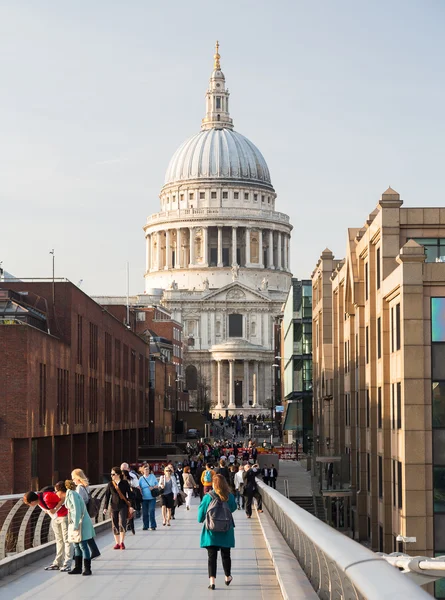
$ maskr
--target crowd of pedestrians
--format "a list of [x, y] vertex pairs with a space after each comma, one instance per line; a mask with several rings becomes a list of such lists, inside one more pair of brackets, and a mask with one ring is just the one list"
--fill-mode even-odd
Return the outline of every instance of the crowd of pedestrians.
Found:
[[[135, 534], [134, 520], [142, 515], [143, 531], [156, 531], [158, 527], [156, 516], [156, 501], [160, 500], [162, 520], [162, 526], [170, 527], [175, 519], [175, 509], [185, 503], [185, 510], [190, 511], [193, 497], [199, 497], [198, 521], [203, 524], [200, 546], [207, 549], [208, 559], [209, 589], [215, 589], [217, 557], [220, 550], [225, 577], [225, 584], [229, 586], [232, 580], [230, 550], [235, 544], [233, 512], [244, 509], [247, 518], [251, 518], [253, 501], [256, 500], [258, 512], [262, 512], [262, 500], [257, 483], [257, 477], [262, 477], [265, 482], [275, 487], [277, 472], [273, 465], [260, 469], [257, 463], [257, 448], [251, 439], [245, 444], [235, 440], [242, 431], [243, 422], [232, 418], [226, 427], [234, 429], [233, 440], [227, 436], [208, 443], [187, 444], [187, 458], [175, 465], [170, 460], [164, 465], [162, 474], [158, 480], [150, 464], [145, 463], [137, 470], [124, 463], [111, 469], [109, 482], [105, 491], [103, 512], [110, 515], [115, 550], [125, 550], [125, 537], [128, 532]], [[31, 491], [25, 494], [23, 502], [31, 506], [38, 506], [50, 516], [56, 544], [56, 554], [53, 560], [45, 569], [87, 576], [92, 574], [91, 562], [101, 554], [95, 541], [95, 531], [93, 523], [99, 511], [99, 501], [92, 496], [87, 476], [81, 468], [75, 468], [71, 474], [71, 479], [59, 482], [38, 492]]]

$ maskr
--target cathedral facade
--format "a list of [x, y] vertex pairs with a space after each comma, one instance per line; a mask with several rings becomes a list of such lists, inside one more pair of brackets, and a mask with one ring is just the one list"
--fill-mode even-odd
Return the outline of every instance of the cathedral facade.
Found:
[[199, 388], [205, 387], [213, 413], [264, 412], [273, 400], [274, 322], [287, 295], [291, 280], [289, 264], [291, 226], [287, 215], [275, 210], [277, 195], [272, 185], [268, 167], [261, 153], [250, 140], [235, 131], [229, 109], [229, 94], [220, 65], [219, 47], [217, 43], [213, 70], [206, 95], [206, 113], [199, 132], [181, 145], [171, 159], [160, 195], [161, 211], [148, 217], [145, 227], [146, 253], [145, 294], [162, 296], [162, 304], [171, 311], [172, 317], [183, 324], [185, 340], [185, 386], [189, 391], [192, 402], [199, 408]]

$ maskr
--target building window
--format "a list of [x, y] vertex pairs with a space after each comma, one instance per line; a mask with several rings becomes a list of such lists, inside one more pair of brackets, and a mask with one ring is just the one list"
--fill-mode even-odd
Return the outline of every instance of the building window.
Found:
[[84, 424], [84, 399], [85, 395], [84, 376], [85, 375], [77, 374], [75, 376], [75, 414], [74, 416], [75, 420], [75, 424]]
[[379, 454], [378, 459], [378, 492], [379, 498], [383, 498], [383, 458]]
[[121, 376], [121, 345], [119, 340], [115, 340], [115, 377], [120, 378]]
[[368, 388], [366, 391], [366, 427], [369, 428], [370, 428], [370, 394]]
[[130, 371], [131, 381], [135, 383], [136, 373], [136, 353], [132, 348], [130, 356]]
[[216, 191], [212, 191], [211, 193], [211, 197], [212, 199], [216, 199], [217, 197], [217, 193]]
[[445, 262], [445, 238], [409, 238], [412, 239], [424, 247], [425, 252], [426, 256], [426, 262]]
[[381, 252], [380, 248], [377, 248], [376, 253], [376, 288], [380, 290], [381, 278]]
[[183, 201], [184, 199], [184, 195], [182, 192], [180, 195], [180, 201]]
[[397, 496], [396, 491], [396, 462], [398, 461], [392, 460], [392, 491], [393, 507], [396, 507], [396, 500]]
[[189, 200], [193, 200], [194, 198], [194, 193], [189, 193]]
[[121, 403], [121, 389], [119, 384], [115, 384], [114, 404], [115, 410], [115, 414], [114, 419], [116, 424], [120, 424], [122, 416]]
[[254, 194], [254, 202], [257, 202], [258, 200], [258, 194]]
[[243, 316], [240, 314], [229, 314], [229, 337], [243, 337]]
[[234, 192], [234, 199], [239, 199], [239, 192]]
[[125, 381], [128, 381], [129, 377], [129, 350], [128, 346], [124, 344], [123, 347], [123, 377]]
[[403, 498], [402, 489], [403, 491], [402, 482], [402, 463], [399, 461], [397, 461], [397, 481], [398, 485], [397, 504], [399, 509], [402, 509], [403, 505]]
[[105, 394], [104, 400], [105, 404], [104, 409], [104, 417], [105, 423], [112, 423], [112, 382], [105, 382], [105, 386], [104, 390]]
[[227, 191], [223, 191], [222, 195], [223, 199], [227, 199], [228, 197], [228, 193]]
[[220, 110], [221, 108], [221, 97], [216, 97], [216, 110]]
[[396, 383], [397, 399], [397, 422], [396, 420], [397, 429], [401, 429], [402, 421], [401, 415], [402, 411], [401, 387], [401, 382]]
[[201, 199], [205, 199], [205, 192], [200, 192], [199, 194], [199, 198]]
[[383, 415], [382, 394], [382, 388], [378, 386], [378, 414], [377, 412], [378, 420], [378, 428], [382, 430], [383, 419]]
[[369, 328], [370, 327], [366, 326], [365, 333], [365, 354], [366, 364], [369, 364]]
[[379, 360], [381, 357], [381, 318], [380, 316], [377, 320], [377, 356]]
[[262, 199], [262, 203], [266, 202], [265, 201], [265, 197], [263, 194], [261, 198]]
[[77, 364], [82, 365], [83, 363], [83, 321], [82, 316], [78, 315], [77, 318]]
[[400, 307], [400, 303], [399, 303], [392, 307], [391, 308], [391, 350], [392, 352], [400, 350], [401, 344], [401, 322]]
[[66, 424], [68, 421], [69, 411], [68, 407], [69, 401], [69, 374], [67, 370], [58, 368], [57, 371], [57, 424]]
[[89, 365], [91, 369], [97, 369], [98, 363], [98, 326], [90, 322], [89, 327], [90, 338], [89, 355]]
[[89, 423], [93, 424], [97, 424], [98, 420], [98, 382], [97, 378], [90, 377], [89, 382]]
[[46, 364], [40, 363], [39, 380], [39, 426], [46, 426], [46, 412], [47, 390], [47, 377]]
[[269, 205], [270, 203], [270, 197], [268, 195], [267, 201]]
[[368, 300], [369, 292], [369, 265], [367, 261], [365, 264], [365, 300]]
[[249, 193], [244, 193], [244, 200], [249, 200]]
[[111, 375], [112, 373], [112, 337], [110, 334], [106, 332], [105, 335], [105, 374], [107, 375]]

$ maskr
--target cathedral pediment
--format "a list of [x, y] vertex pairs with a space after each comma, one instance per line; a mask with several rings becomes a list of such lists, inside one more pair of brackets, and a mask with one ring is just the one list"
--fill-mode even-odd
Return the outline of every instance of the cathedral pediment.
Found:
[[209, 300], [213, 301], [224, 302], [240, 301], [241, 302], [270, 302], [270, 297], [243, 284], [238, 282], [234, 282], [217, 290], [211, 292], [201, 299], [205, 302]]

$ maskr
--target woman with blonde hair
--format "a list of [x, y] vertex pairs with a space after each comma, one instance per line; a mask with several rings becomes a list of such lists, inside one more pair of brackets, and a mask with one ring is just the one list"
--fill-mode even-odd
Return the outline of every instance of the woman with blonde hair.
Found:
[[[80, 495], [76, 492], [76, 484], [71, 480], [66, 480], [65, 482], [61, 481], [55, 485], [55, 493], [64, 504], [68, 510], [68, 514], [69, 532], [72, 525], [73, 533], [79, 532], [79, 541], [74, 542], [74, 553], [75, 567], [68, 573], [74, 575], [78, 574], [87, 575], [91, 575], [91, 555], [87, 541], [96, 536], [95, 531], [84, 502]], [[84, 569], [82, 573], [82, 559], [83, 558]]]
[[161, 496], [161, 501], [163, 521], [163, 526], [170, 526], [170, 522], [172, 514], [172, 509], [174, 506], [174, 502], [178, 494], [179, 490], [177, 483], [176, 477], [173, 477], [173, 470], [168, 464], [164, 471], [164, 475], [160, 477], [159, 487], [162, 491]]
[[[89, 481], [83, 470], [79, 468], [77, 468], [72, 471], [71, 476], [72, 479], [76, 485], [76, 492], [80, 495], [84, 502], [88, 511], [88, 505], [90, 501], [90, 496]], [[88, 545], [90, 549], [91, 555], [91, 560], [101, 555], [101, 554], [95, 541], [94, 538], [88, 539]]]
[[221, 550], [222, 563], [225, 575], [225, 583], [228, 587], [232, 581], [230, 548], [235, 547], [234, 523], [232, 513], [237, 511], [237, 504], [224, 476], [216, 474], [213, 479], [213, 490], [204, 495], [198, 510], [198, 522], [204, 523], [201, 535], [200, 546], [207, 549], [208, 559], [209, 589], [214, 590], [217, 570], [217, 560], [218, 550]]

